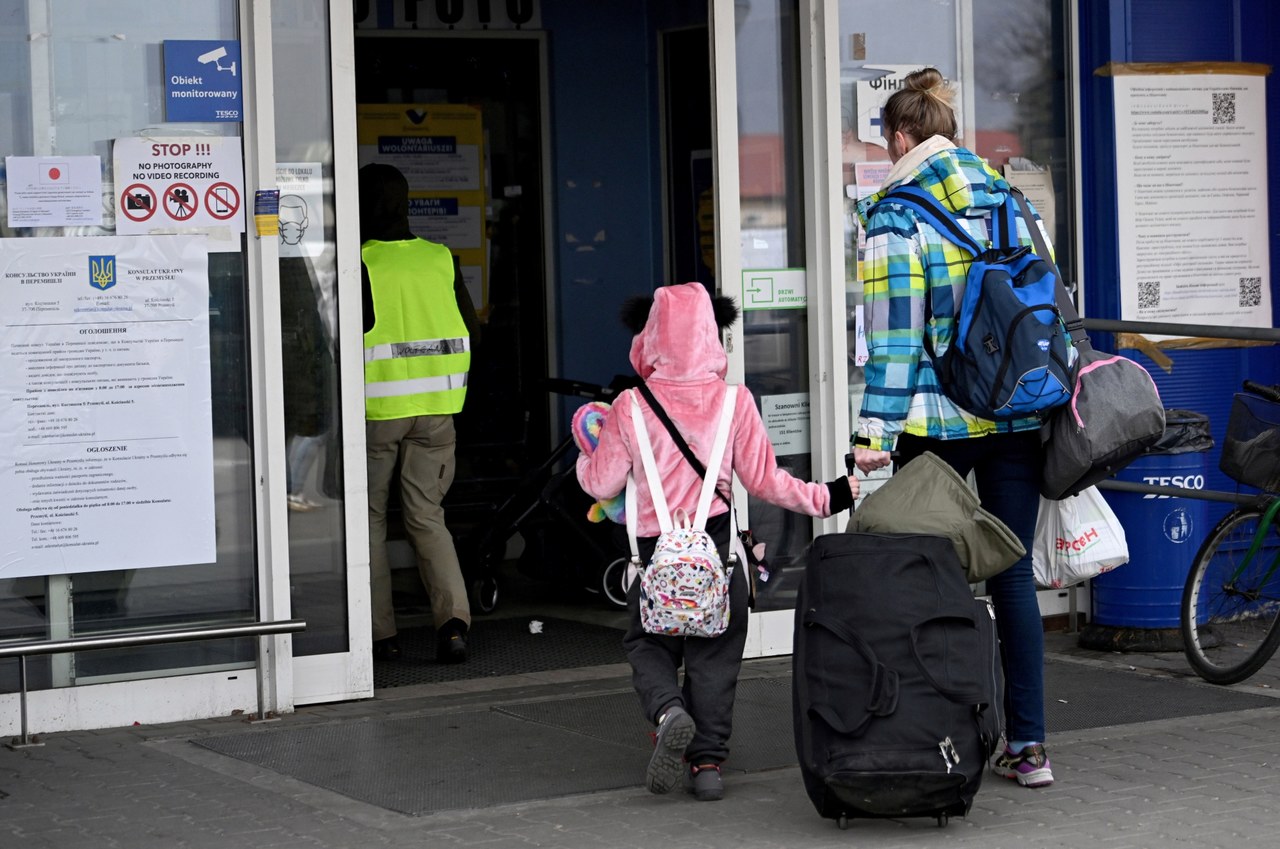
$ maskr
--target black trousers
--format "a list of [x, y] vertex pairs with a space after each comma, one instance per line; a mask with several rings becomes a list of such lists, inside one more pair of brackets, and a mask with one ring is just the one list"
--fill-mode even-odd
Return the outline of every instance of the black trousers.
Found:
[[[674, 704], [683, 706], [693, 718], [697, 731], [686, 751], [686, 759], [692, 764], [719, 763], [727, 758], [736, 688], [748, 629], [747, 582], [743, 564], [735, 564], [730, 585], [730, 618], [727, 630], [716, 638], [680, 637], [648, 634], [641, 629], [639, 607], [639, 579], [634, 581], [628, 592], [629, 627], [623, 642], [633, 673], [633, 684], [646, 717], [654, 723], [667, 707]], [[716, 542], [723, 563], [728, 563], [730, 522], [727, 512], [708, 521], [707, 530]], [[638, 539], [641, 562], [647, 563], [655, 548], [656, 537]], [[679, 672], [683, 665], [684, 681], [680, 683]]]

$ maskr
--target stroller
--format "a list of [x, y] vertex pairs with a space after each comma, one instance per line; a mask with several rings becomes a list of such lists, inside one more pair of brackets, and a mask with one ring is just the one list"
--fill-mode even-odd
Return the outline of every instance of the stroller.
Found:
[[[567, 435], [538, 466], [517, 482], [513, 493], [473, 530], [464, 547], [470, 554], [468, 583], [473, 608], [483, 614], [495, 610], [500, 592], [499, 577], [509, 538], [520, 532], [526, 545], [517, 565], [521, 573], [530, 577], [585, 590], [617, 608], [626, 608], [626, 598], [622, 585], [629, 556], [616, 537], [613, 522], [591, 523], [585, 516], [594, 500], [578, 486], [572, 458], [576, 450], [572, 435]], [[608, 402], [636, 379], [617, 376], [608, 387], [565, 379], [546, 379], [547, 389], [558, 394]]]

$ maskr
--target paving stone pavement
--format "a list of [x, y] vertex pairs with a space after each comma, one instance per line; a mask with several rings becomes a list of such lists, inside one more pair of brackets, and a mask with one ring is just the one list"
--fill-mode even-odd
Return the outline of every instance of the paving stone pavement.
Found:
[[[1280, 707], [1275, 707], [1055, 734], [1049, 744], [1057, 783], [1032, 791], [989, 775], [969, 815], [939, 829], [932, 820], [854, 821], [845, 832], [814, 814], [794, 767], [732, 776], [722, 803], [698, 803], [679, 791], [660, 797], [646, 793], [639, 781], [625, 789], [506, 806], [413, 817], [368, 805], [190, 743], [201, 735], [239, 733], [247, 727], [239, 717], [148, 727], [50, 734], [43, 747], [12, 751], [0, 748], [0, 847], [7, 849], [402, 849], [522, 849], [533, 847], [654, 849], [661, 846], [758, 849], [823, 849], [827, 847], [934, 847], [1168, 849], [1175, 847], [1274, 847], [1280, 844]], [[507, 689], [431, 688], [385, 691], [370, 701], [304, 708], [282, 720], [283, 724], [350, 722], [472, 708], [504, 698], [561, 698], [627, 687], [624, 668], [604, 667], [575, 673], [557, 684], [526, 680], [490, 683]], [[1147, 674], [1187, 676], [1176, 658], [1083, 652], [1072, 649], [1069, 639], [1050, 639], [1050, 656]], [[1280, 666], [1274, 663], [1244, 686], [1251, 692], [1280, 690]], [[780, 674], [785, 660], [753, 665], [748, 674]], [[448, 764], [424, 762], [423, 772], [448, 772]], [[496, 755], [495, 769], [520, 769]], [[360, 759], [365, 752], [334, 752], [335, 757]]]

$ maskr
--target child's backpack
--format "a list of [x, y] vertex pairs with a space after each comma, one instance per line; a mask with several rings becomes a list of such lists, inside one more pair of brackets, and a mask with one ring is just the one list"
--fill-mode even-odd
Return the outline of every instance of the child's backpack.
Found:
[[[1005, 420], [1042, 414], [1069, 401], [1071, 394], [1072, 347], [1056, 302], [1057, 273], [1050, 257], [1039, 257], [1030, 246], [1019, 246], [1016, 227], [1017, 203], [1013, 194], [991, 215], [992, 246], [984, 249], [928, 191], [909, 184], [892, 189], [883, 199], [909, 207], [947, 239], [973, 255], [962, 302], [956, 311], [952, 340], [941, 356], [936, 355], [927, 330], [923, 340], [945, 394], [963, 409], [986, 419]], [[926, 314], [931, 313], [931, 297], [926, 283]], [[1038, 226], [1034, 220], [1027, 219], [1029, 229]]]
[[[643, 630], [648, 633], [675, 636], [714, 637], [726, 631], [730, 616], [729, 591], [735, 557], [731, 554], [727, 568], [721, 561], [715, 542], [705, 529], [717, 476], [728, 440], [735, 403], [737, 386], [727, 387], [720, 419], [694, 518], [690, 521], [686, 511], [678, 508], [673, 515], [668, 509], [652, 448], [638, 402], [633, 394], [631, 413], [650, 491], [661, 531], [652, 557], [640, 573], [640, 619]], [[626, 521], [632, 556], [627, 585], [640, 567], [637, 536], [638, 513], [634, 478], [629, 475], [626, 492]], [[731, 541], [735, 530], [730, 509]]]

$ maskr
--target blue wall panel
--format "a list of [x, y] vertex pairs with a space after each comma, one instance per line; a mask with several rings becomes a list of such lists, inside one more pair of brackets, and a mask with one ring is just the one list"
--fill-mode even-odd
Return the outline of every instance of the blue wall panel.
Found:
[[1131, 61], [1139, 62], [1229, 61], [1236, 58], [1237, 0], [1131, 0], [1130, 17]]
[[[707, 25], [707, 3], [693, 0], [675, 3], [665, 0], [542, 0], [544, 28], [549, 32], [550, 97], [552, 117], [552, 227], [556, 276], [548, 284], [556, 300], [553, 331], [558, 353], [552, 372], [563, 377], [607, 385], [615, 375], [633, 373], [628, 359], [631, 337], [618, 321], [619, 308], [629, 296], [650, 293], [664, 281], [660, 103], [658, 63], [659, 34], [662, 29]], [[567, 398], [560, 401], [561, 419], [566, 421], [582, 400]]]
[[557, 275], [550, 283], [555, 292], [559, 375], [606, 384], [614, 373], [631, 372], [627, 362], [630, 340], [617, 321], [618, 307], [629, 294], [651, 291], [658, 273], [661, 239], [655, 227], [654, 146], [657, 141], [657, 99], [644, 0], [614, 0], [608, 3], [584, 3], [573, 0], [549, 0], [543, 4], [543, 24], [549, 32], [553, 165], [553, 232]]

